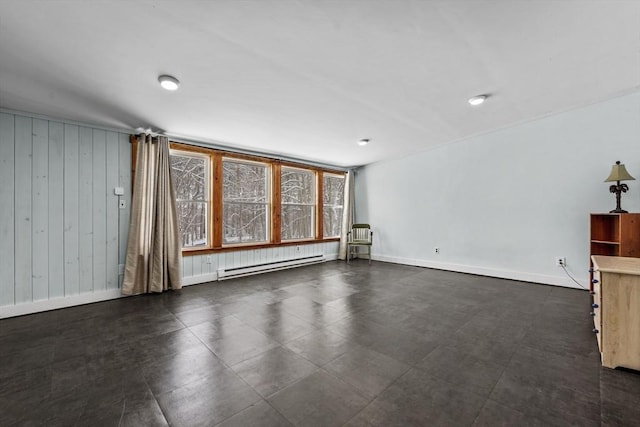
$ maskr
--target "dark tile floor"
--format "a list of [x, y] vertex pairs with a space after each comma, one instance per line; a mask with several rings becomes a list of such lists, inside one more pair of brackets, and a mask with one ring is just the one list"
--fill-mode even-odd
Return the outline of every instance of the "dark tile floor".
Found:
[[350, 264], [335, 262], [222, 282], [188, 287], [179, 292], [133, 297], [0, 321], [0, 425], [93, 426], [342, 426], [491, 426], [640, 425], [640, 374], [602, 368], [588, 313], [589, 296], [583, 291], [383, 263], [354, 262]]

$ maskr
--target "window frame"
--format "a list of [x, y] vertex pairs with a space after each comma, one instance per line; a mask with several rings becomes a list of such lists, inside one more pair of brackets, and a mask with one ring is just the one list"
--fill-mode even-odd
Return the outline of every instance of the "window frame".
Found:
[[227, 161], [234, 163], [245, 164], [251, 164], [264, 166], [266, 171], [265, 175], [266, 197], [266, 202], [228, 202], [232, 204], [264, 204], [266, 208], [266, 216], [265, 220], [266, 232], [265, 240], [233, 243], [224, 243], [224, 206], [225, 202], [224, 197], [224, 175], [221, 180], [221, 186], [222, 210], [220, 213], [222, 218], [221, 223], [221, 248], [238, 247], [250, 247], [270, 243], [272, 232], [271, 228], [272, 220], [272, 174], [272, 165], [268, 162], [251, 159], [243, 159], [236, 156], [230, 156], [226, 155], [221, 157], [221, 167], [224, 168], [224, 162]]
[[[344, 214], [344, 190], [346, 187], [346, 174], [342, 174], [330, 172], [324, 172], [321, 177], [323, 181], [322, 186], [323, 191], [319, 199], [319, 204], [322, 205], [322, 211], [323, 217], [318, 219], [318, 222], [323, 225], [323, 231], [321, 235], [322, 239], [331, 239], [340, 238], [340, 236], [324, 236], [324, 211], [325, 207], [335, 208], [339, 206]], [[328, 176], [331, 177], [336, 177], [343, 180], [343, 199], [341, 205], [325, 204], [324, 201], [324, 178]]]
[[[199, 153], [208, 156], [210, 160], [209, 169], [211, 177], [211, 182], [209, 186], [209, 216], [208, 221], [209, 229], [207, 247], [187, 248], [181, 248], [182, 256], [203, 255], [224, 252], [310, 244], [335, 241], [340, 241], [339, 237], [323, 237], [323, 173], [346, 176], [345, 170], [313, 166], [295, 162], [276, 159], [263, 156], [245, 154], [214, 148], [209, 148], [176, 141], [170, 141], [170, 150]], [[259, 243], [222, 244], [222, 216], [223, 208], [222, 191], [223, 179], [222, 162], [223, 158], [235, 159], [262, 163], [270, 165], [270, 200], [268, 230], [269, 238], [267, 242]], [[309, 239], [291, 240], [281, 241], [281, 190], [280, 186], [281, 170], [283, 166], [311, 171], [315, 174], [316, 192], [315, 225], [315, 236]], [[136, 135], [130, 135], [130, 141], [132, 150], [131, 165], [132, 189], [135, 178], [135, 168], [137, 152], [137, 142]]]
[[312, 202], [308, 203], [283, 203], [282, 198], [282, 180], [280, 183], [280, 188], [281, 192], [280, 197], [280, 211], [282, 216], [283, 209], [283, 205], [296, 206], [311, 206], [311, 237], [306, 237], [294, 239], [286, 239], [282, 238], [282, 231], [284, 223], [281, 218], [280, 230], [281, 236], [281, 242], [299, 242], [317, 238], [318, 234], [317, 232], [318, 224], [318, 179], [319, 173], [309, 168], [304, 168], [296, 166], [282, 165], [280, 174], [281, 180], [284, 169], [301, 171], [310, 174], [312, 179], [312, 196], [311, 198]]
[[[181, 247], [182, 252], [195, 252], [210, 249], [212, 245], [213, 219], [213, 208], [212, 204], [213, 188], [213, 166], [211, 156], [207, 153], [197, 149], [193, 149], [192, 147], [184, 146], [175, 147], [170, 144], [170, 156], [175, 155], [186, 157], [201, 158], [206, 160], [206, 174], [209, 182], [205, 183], [206, 189], [206, 199], [203, 201], [206, 205], [207, 212], [206, 221], [206, 244], [194, 247]], [[194, 201], [186, 201], [190, 203]], [[176, 198], [176, 202], [178, 202], [177, 197]]]

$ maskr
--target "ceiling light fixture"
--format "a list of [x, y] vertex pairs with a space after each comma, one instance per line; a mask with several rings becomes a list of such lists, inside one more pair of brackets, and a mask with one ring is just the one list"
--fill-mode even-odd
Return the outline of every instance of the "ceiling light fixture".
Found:
[[362, 146], [366, 146], [369, 142], [371, 140], [367, 139], [362, 139], [358, 141], [358, 145]]
[[170, 91], [174, 91], [178, 89], [179, 85], [180, 82], [175, 77], [168, 75], [162, 75], [158, 77], [158, 80], [161, 86], [165, 89]]
[[485, 94], [481, 95], [478, 95], [473, 97], [468, 100], [469, 104], [473, 106], [477, 106], [480, 105], [485, 102], [485, 101], [488, 97], [488, 95], [483, 95]]

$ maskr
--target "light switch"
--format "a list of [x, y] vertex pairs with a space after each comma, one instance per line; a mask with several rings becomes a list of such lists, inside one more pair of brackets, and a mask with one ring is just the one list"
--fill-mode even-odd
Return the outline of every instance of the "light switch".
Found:
[[115, 187], [114, 190], [115, 195], [122, 196], [120, 195], [124, 195], [124, 188], [122, 187]]
[[122, 200], [119, 200], [119, 209], [125, 209], [126, 207], [126, 201], [124, 199], [120, 199]]

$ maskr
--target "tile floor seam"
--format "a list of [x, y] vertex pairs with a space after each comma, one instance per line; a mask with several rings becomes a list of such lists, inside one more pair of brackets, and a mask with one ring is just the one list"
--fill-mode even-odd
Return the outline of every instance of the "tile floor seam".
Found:
[[[525, 415], [531, 415], [527, 412], [523, 412], [518, 408], [511, 406], [507, 403], [491, 399], [493, 392], [500, 381], [505, 374], [507, 374], [507, 367], [505, 367], [500, 377], [496, 382], [493, 387], [486, 400], [490, 400], [517, 412], [521, 412]], [[567, 386], [566, 388], [582, 395], [582, 396], [589, 397], [585, 393]], [[601, 398], [598, 403], [599, 407], [599, 412], [601, 419], [602, 415]], [[557, 416], [553, 413], [546, 412], [545, 414], [554, 417]], [[587, 418], [580, 416], [580, 418], [591, 419]]]
[[274, 406], [266, 399], [263, 399], [268, 406], [270, 407], [287, 421], [292, 427], [296, 425], [284, 414], [280, 411]]
[[386, 390], [390, 388], [399, 381], [413, 369], [418, 369], [410, 365], [409, 367], [404, 373], [400, 375], [394, 380], [389, 384], [375, 396], [357, 413], [343, 425], [345, 425], [355, 418], [368, 407], [372, 404], [382, 395], [383, 395]]
[[[192, 331], [190, 329], [190, 333], [192, 333], [212, 355], [214, 357], [227, 369], [231, 371], [235, 375], [249, 387], [253, 390], [256, 391], [251, 386], [244, 381], [232, 368], [227, 362], [222, 359], [205, 343]], [[154, 398], [156, 398], [155, 394], [154, 393]], [[183, 387], [187, 384], [184, 385], [180, 387]], [[260, 394], [256, 392], [259, 396]], [[193, 381], [197, 381], [197, 378], [196, 380]]]
[[483, 411], [484, 408], [486, 407], [487, 403], [490, 399], [488, 396], [483, 403], [482, 407], [480, 409], [474, 418], [474, 420], [470, 423], [470, 427], [474, 426], [477, 421], [481, 415]]
[[[363, 410], [373, 402], [377, 397], [377, 396], [370, 399], [360, 393], [360, 390], [359, 390], [347, 382], [342, 380], [323, 368], [319, 368], [315, 373], [310, 375], [314, 375], [319, 372], [323, 372], [328, 375], [335, 380], [343, 384], [349, 388], [354, 392], [360, 397], [368, 402], [364, 407], [353, 416], [356, 416]], [[276, 394], [281, 392], [290, 387], [292, 387], [296, 384], [308, 378], [308, 376], [298, 380], [284, 388], [276, 392], [269, 396], [270, 399]], [[296, 425], [292, 420], [285, 416], [285, 417], [291, 424]], [[347, 420], [343, 425], [349, 422], [353, 417]], [[268, 399], [264, 399], [270, 403]]]
[[[412, 369], [416, 369], [415, 367], [392, 358], [395, 361], [407, 365], [407, 368], [400, 374], [390, 383], [374, 396], [371, 399], [370, 403], [379, 397], [387, 389], [406, 374]], [[322, 369], [324, 369], [326, 372], [335, 377], [336, 376], [332, 372], [325, 369], [323, 367], [327, 365], [323, 365]], [[356, 387], [345, 381], [342, 381], [348, 384], [357, 391], [360, 392]], [[387, 357], [391, 358], [391, 357], [375, 351], [376, 350], [368, 349], [377, 353]], [[368, 396], [360, 395], [366, 399], [368, 399]]]
[[[301, 381], [317, 372], [322, 368], [312, 362], [307, 360], [310, 363], [316, 367], [315, 371], [308, 375], [298, 379], [290, 383], [275, 391], [267, 396], [264, 396], [250, 384], [245, 381], [232, 367], [252, 359], [253, 358], [259, 357], [265, 353], [274, 349], [269, 349], [264, 352], [243, 361], [237, 363], [229, 367], [230, 370], [244, 382], [261, 397], [265, 401], [272, 396], [282, 390], [293, 385], [298, 382]], [[290, 352], [297, 356], [301, 356], [289, 349], [281, 346], [285, 350]]]
[[[512, 352], [507, 363], [504, 364], [500, 375], [493, 385], [491, 389], [487, 394], [485, 401], [482, 407], [476, 416], [473, 423], [470, 425], [473, 425], [478, 418], [482, 412], [482, 408], [486, 405], [487, 401], [491, 400], [491, 397], [496, 387], [505, 374], [509, 365], [510, 365], [517, 350]], [[502, 403], [499, 403], [511, 409], [518, 410], [517, 408], [512, 408]], [[527, 332], [532, 326], [530, 323], [527, 328]]]
[[[214, 351], [208, 344], [203, 341], [192, 331], [191, 331], [200, 341], [212, 354], [215, 357], [229, 369], [232, 369], [230, 364], [229, 364]], [[278, 343], [281, 347], [282, 345], [274, 339], [268, 336], [261, 331], [246, 323], [233, 315], [225, 316], [226, 317], [233, 317], [240, 322], [245, 326], [250, 328], [261, 335], [268, 339]], [[236, 361], [234, 364], [237, 364], [243, 362], [252, 358], [260, 355], [269, 350], [267, 349], [257, 354], [241, 360]], [[213, 341], [217, 341], [223, 338], [219, 338]]]
[[165, 421], [167, 425], [170, 425], [169, 420], [167, 417], [167, 415], [163, 409], [162, 406], [158, 400], [158, 398], [148, 382], [145, 376], [143, 374], [142, 379], [143, 381], [149, 391], [162, 415], [162, 416]]
[[[323, 368], [326, 365], [334, 361], [346, 353], [346, 351], [335, 356], [323, 364], [322, 365], [318, 365], [318, 364], [302, 354], [296, 352], [289, 347], [285, 345], [286, 348], [313, 364], [319, 368]], [[307, 335], [315, 333], [316, 331], [312, 332], [311, 332]], [[305, 336], [300, 337], [296, 339], [300, 339], [304, 337]]]

